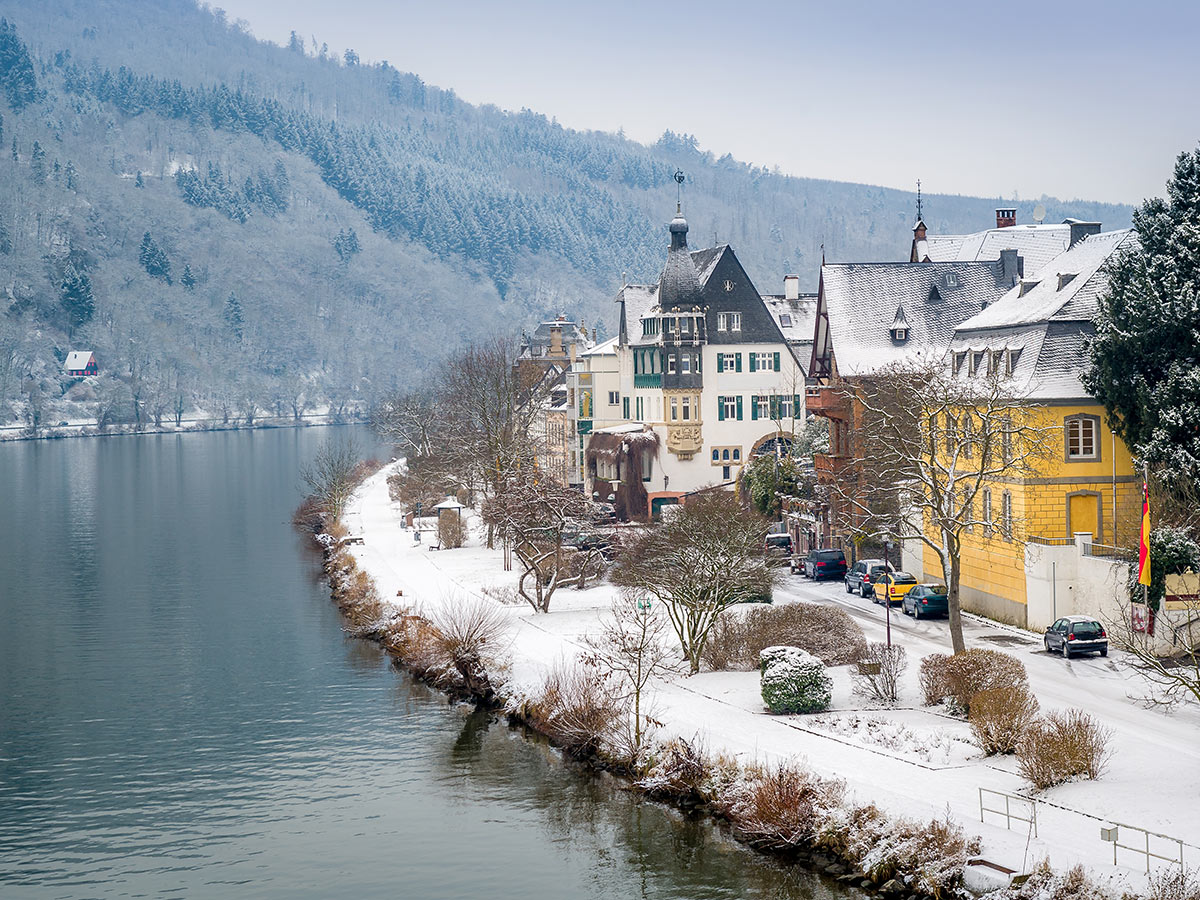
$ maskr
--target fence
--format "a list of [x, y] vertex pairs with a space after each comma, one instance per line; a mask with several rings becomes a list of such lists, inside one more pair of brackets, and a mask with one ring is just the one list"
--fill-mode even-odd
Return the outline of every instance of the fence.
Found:
[[1129, 549], [1096, 543], [1083, 543], [1082, 548], [1082, 555], [1090, 557], [1121, 560], [1129, 560], [1137, 558], [1137, 552]]
[[1026, 539], [1028, 543], [1046, 546], [1072, 546], [1076, 543], [1074, 538], [1050, 538], [1033, 535], [1029, 535]]
[[[1011, 830], [1011, 822], [1015, 820], [1028, 825], [1034, 838], [1038, 837], [1036, 801], [1020, 796], [980, 787], [979, 794], [981, 822], [985, 822], [985, 812], [1004, 816], [1006, 821], [1006, 829]], [[995, 797], [1003, 798], [1005, 804], [1003, 809], [989, 807], [985, 806], [985, 794]], [[1012, 811], [1013, 800], [1020, 804], [1017, 812]], [[1027, 810], [1029, 815], [1023, 816], [1016, 813]]]
[[[1101, 827], [1101, 840], [1110, 840], [1113, 844], [1113, 855], [1114, 865], [1118, 865], [1118, 849], [1125, 850], [1146, 857], [1146, 874], [1150, 873], [1153, 859], [1179, 866], [1184, 871], [1184, 840], [1122, 823], [1114, 822], [1111, 827]], [[1136, 840], [1137, 845], [1121, 843], [1122, 830], [1128, 830], [1143, 837]], [[1164, 855], [1167, 850], [1167, 844], [1173, 848], [1172, 855]], [[1151, 838], [1156, 839], [1156, 843], [1152, 846]]]

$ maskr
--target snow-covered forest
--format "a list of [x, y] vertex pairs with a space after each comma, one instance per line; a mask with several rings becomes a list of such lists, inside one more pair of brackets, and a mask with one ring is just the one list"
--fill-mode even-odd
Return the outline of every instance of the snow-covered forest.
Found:
[[[0, 423], [86, 416], [109, 423], [148, 422], [195, 410], [221, 420], [293, 415], [316, 406], [352, 416], [466, 339], [489, 332], [515, 332], [550, 313], [564, 312], [611, 333], [611, 297], [622, 276], [647, 280], [657, 275], [677, 167], [687, 172], [686, 200], [697, 243], [732, 242], [762, 290], [770, 290], [790, 271], [813, 289], [823, 244], [830, 259], [901, 259], [906, 255], [913, 200], [907, 191], [790, 177], [698, 149], [695, 139], [668, 131], [650, 148], [611, 134], [573, 132], [534, 112], [473, 106], [403, 70], [403, 61], [362, 63], [352, 51], [331, 55], [317, 37], [294, 36], [288, 48], [259, 41], [222, 13], [182, 0], [1, 0], [0, 76], [6, 99], [0, 136]], [[975, 231], [989, 224], [996, 198], [926, 196], [926, 220], [934, 231]], [[1128, 223], [1128, 207], [1042, 198], [1050, 220], [1071, 215], [1116, 226]], [[89, 384], [75, 384], [60, 371], [68, 349], [94, 349], [101, 371]]]

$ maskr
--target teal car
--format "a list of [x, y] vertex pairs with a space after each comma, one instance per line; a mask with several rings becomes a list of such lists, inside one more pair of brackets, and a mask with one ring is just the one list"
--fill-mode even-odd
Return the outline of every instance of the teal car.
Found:
[[907, 592], [902, 601], [902, 611], [918, 620], [922, 617], [948, 615], [948, 598], [946, 586], [941, 584], [919, 584]]

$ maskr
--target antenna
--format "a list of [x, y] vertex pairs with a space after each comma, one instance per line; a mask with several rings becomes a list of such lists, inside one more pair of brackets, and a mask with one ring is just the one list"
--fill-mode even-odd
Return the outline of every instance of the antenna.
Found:
[[1041, 224], [1046, 216], [1046, 209], [1044, 205], [1039, 202], [1034, 208], [1032, 216], [1036, 224]]
[[921, 182], [919, 178], [916, 183], [917, 187], [917, 217], [918, 221], [922, 221], [922, 210], [923, 212], [921, 189]]
[[674, 173], [673, 178], [677, 184], [677, 214], [681, 214], [681, 197], [682, 185], [684, 182], [686, 177], [682, 170], [678, 169]]

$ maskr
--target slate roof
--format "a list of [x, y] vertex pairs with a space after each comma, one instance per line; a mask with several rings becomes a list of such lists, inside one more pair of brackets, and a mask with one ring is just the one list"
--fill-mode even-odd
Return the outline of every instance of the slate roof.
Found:
[[1090, 400], [1079, 378], [1086, 365], [1086, 342], [1093, 336], [1097, 297], [1108, 282], [1102, 266], [1115, 254], [1132, 246], [1136, 239], [1131, 230], [1125, 229], [1090, 236], [1054, 259], [1042, 269], [1037, 284], [1022, 294], [1019, 286], [978, 314], [963, 322], [956, 330], [951, 352], [1010, 349], [1021, 351], [1013, 371], [1014, 387], [1019, 394], [1042, 400]]
[[958, 261], [986, 261], [998, 259], [1002, 250], [1015, 249], [1024, 261], [1024, 273], [1026, 277], [1034, 276], [1052, 259], [1069, 248], [1072, 230], [1069, 221], [1059, 225], [1019, 225], [992, 229], [965, 235], [927, 235], [925, 241], [917, 241], [917, 261], [943, 262]]
[[701, 285], [696, 268], [686, 241], [688, 226], [686, 221], [680, 213], [670, 222], [671, 243], [664, 268], [659, 281], [659, 303], [663, 308], [680, 309], [692, 308], [701, 304], [702, 294]]
[[[838, 263], [822, 265], [822, 291], [829, 324], [829, 336], [839, 372], [844, 376], [864, 375], [889, 364], [927, 351], [942, 355], [951, 342], [956, 326], [996, 300], [1012, 286], [1013, 276], [1004, 272], [1000, 261], [980, 262], [912, 263]], [[908, 339], [899, 343], [892, 341], [890, 330], [901, 305], [908, 323]]]
[[[1037, 282], [1022, 294], [1020, 287], [1010, 290], [994, 304], [959, 325], [959, 332], [1029, 324], [1055, 320], [1093, 321], [1097, 312], [1097, 299], [1107, 280], [1100, 267], [1117, 251], [1131, 246], [1135, 239], [1130, 228], [1090, 236], [1046, 264], [1033, 280], [1026, 272], [1025, 283]], [[1068, 281], [1061, 276], [1070, 276]]]

